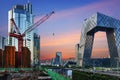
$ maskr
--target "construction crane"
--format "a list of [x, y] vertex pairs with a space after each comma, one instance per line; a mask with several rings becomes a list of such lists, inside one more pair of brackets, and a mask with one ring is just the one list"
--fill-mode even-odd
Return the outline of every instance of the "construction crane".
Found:
[[21, 56], [23, 44], [24, 39], [23, 41], [24, 36], [25, 38], [26, 33], [29, 33], [30, 32], [44, 22], [53, 14], [54, 14], [54, 11], [52, 11], [52, 12], [46, 15], [39, 20], [31, 26], [21, 34], [13, 18], [11, 20], [11, 24], [15, 26], [14, 28], [16, 29], [16, 34], [13, 30], [12, 32], [12, 27], [10, 32], [9, 35], [10, 37], [14, 37], [18, 39], [18, 66], [22, 65], [21, 64]]

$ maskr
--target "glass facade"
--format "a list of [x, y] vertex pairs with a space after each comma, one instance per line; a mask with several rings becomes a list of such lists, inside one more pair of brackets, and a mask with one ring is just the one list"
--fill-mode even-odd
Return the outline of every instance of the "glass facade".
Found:
[[[12, 26], [10, 20], [12, 18], [13, 18], [15, 22], [21, 33], [22, 33], [33, 24], [33, 20], [32, 9], [32, 5], [28, 3], [24, 5], [15, 5], [10, 11], [9, 9], [8, 16], [8, 33], [12, 31], [10, 30], [14, 30], [13, 24]], [[24, 46], [28, 47], [30, 49], [31, 53], [31, 59], [33, 62], [33, 32], [35, 31], [30, 31], [32, 32], [27, 33], [25, 37], [24, 38]], [[8, 45], [15, 46], [16, 48], [17, 51], [18, 49], [18, 40], [16, 38], [12, 37], [8, 37]]]
[[108, 44], [110, 55], [111, 67], [115, 67], [117, 62], [116, 62], [115, 58], [119, 58], [118, 57], [120, 58], [120, 36], [119, 38], [120, 34], [120, 21], [111, 17], [105, 15], [100, 13], [97, 13], [93, 15], [89, 18], [84, 20], [82, 29], [81, 33], [80, 46], [79, 54], [82, 56], [78, 56], [81, 58], [77, 61], [80, 63], [83, 63], [78, 65], [85, 67], [83, 66], [89, 66], [90, 61], [91, 57], [92, 47], [93, 47], [94, 35], [97, 31], [105, 31], [106, 33]]
[[52, 59], [52, 62], [51, 62], [53, 66], [61, 66], [62, 64], [62, 52], [56, 52], [56, 57]]
[[0, 49], [2, 49], [3, 50], [7, 44], [6, 41], [7, 43], [7, 39], [5, 37], [1, 36], [0, 37]]
[[33, 58], [34, 56], [33, 65], [35, 66], [39, 66], [40, 64], [40, 36], [38, 34], [34, 33], [34, 53]]
[[62, 65], [62, 53], [60, 52], [56, 52], [56, 58], [55, 59], [56, 65]]

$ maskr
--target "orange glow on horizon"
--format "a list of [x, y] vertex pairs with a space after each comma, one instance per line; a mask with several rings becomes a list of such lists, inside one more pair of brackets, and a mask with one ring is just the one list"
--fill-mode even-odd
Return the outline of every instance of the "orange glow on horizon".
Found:
[[[41, 40], [41, 55], [42, 53], [41, 57], [42, 59], [53, 58], [55, 57], [55, 54], [58, 50], [58, 52], [62, 52], [62, 58], [68, 58], [76, 56], [75, 55], [75, 47], [76, 43], [79, 43], [80, 37], [80, 32], [78, 31], [76, 31], [70, 34], [68, 33], [65, 34], [57, 35], [50, 37], [46, 37], [42, 39]], [[47, 57], [44, 57], [45, 56]]]
[[[75, 46], [77, 42], [78, 44], [80, 40], [80, 36], [77, 31], [75, 34], [75, 32], [73, 33], [70, 34], [72, 35], [65, 33], [67, 34], [56, 36], [56, 35], [52, 37], [54, 38], [49, 37], [43, 38], [41, 41], [42, 45], [41, 43], [41, 50], [42, 56], [41, 54], [41, 59], [48, 59], [55, 58], [55, 54], [57, 51], [62, 52], [62, 58], [66, 58], [75, 57]], [[91, 56], [93, 58], [98, 58], [109, 57], [109, 51], [107, 47], [109, 46], [106, 45], [106, 41], [107, 42], [105, 38], [106, 36], [106, 34], [102, 32], [99, 32], [95, 34], [94, 45], [93, 43], [93, 48]]]
[[91, 57], [94, 58], [102, 58], [107, 57], [108, 58], [109, 57], [109, 53], [107, 41], [106, 34], [105, 32], [97, 32], [95, 35], [94, 40], [92, 53]]
[[107, 57], [108, 59], [109, 55], [108, 52], [109, 54], [108, 48], [103, 48], [101, 49], [94, 49], [94, 51], [92, 51], [92, 53], [91, 57], [94, 58], [102, 58]]

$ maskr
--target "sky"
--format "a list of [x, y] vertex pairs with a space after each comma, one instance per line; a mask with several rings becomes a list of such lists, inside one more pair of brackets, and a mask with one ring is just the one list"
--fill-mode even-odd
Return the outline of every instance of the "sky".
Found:
[[[83, 21], [85, 18], [88, 18], [93, 14], [97, 12], [103, 13], [104, 14], [115, 18], [120, 19], [120, 9], [119, 11], [120, 5], [120, 1], [118, 0], [29, 0], [33, 7], [33, 15], [37, 15], [36, 16], [34, 19], [35, 22], [43, 16], [52, 11], [55, 11], [55, 14], [53, 15], [46, 21], [37, 28], [38, 32], [38, 33], [41, 37], [40, 42], [40, 58], [43, 59], [50, 59], [55, 57], [55, 53], [58, 52], [62, 52], [62, 58], [68, 58], [75, 57], [75, 45], [78, 43], [80, 43], [81, 30]], [[1, 0], [0, 3], [0, 35], [7, 37], [8, 35], [7, 31], [8, 19], [8, 12], [14, 5], [19, 4], [23, 5], [24, 4], [28, 3], [28, 0]], [[109, 53], [107, 41], [105, 32], [97, 32], [95, 35], [94, 43], [91, 57], [96, 58], [98, 58], [109, 57]], [[54, 32], [54, 36], [53, 34]]]

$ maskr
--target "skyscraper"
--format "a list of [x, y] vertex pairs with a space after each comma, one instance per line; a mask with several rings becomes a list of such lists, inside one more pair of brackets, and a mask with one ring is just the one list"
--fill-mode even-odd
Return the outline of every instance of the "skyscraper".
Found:
[[76, 44], [75, 47], [76, 58], [76, 62], [78, 66], [80, 64], [79, 59], [80, 59], [79, 56], [80, 56], [79, 52], [79, 48], [80, 48], [79, 44]]
[[[10, 30], [14, 27], [13, 26], [11, 23], [10, 19], [13, 18], [21, 33], [22, 33], [33, 24], [33, 18], [32, 9], [32, 5], [29, 3], [28, 3], [24, 5], [15, 5], [10, 11], [9, 9], [8, 16], [8, 33], [12, 31]], [[33, 32], [35, 31], [30, 31], [32, 32], [27, 33], [25, 37], [24, 38], [24, 46], [28, 47], [30, 49], [31, 53], [31, 59], [33, 64]], [[17, 51], [18, 49], [18, 40], [16, 38], [12, 37], [8, 37], [8, 45], [13, 46], [17, 47], [16, 48]]]
[[111, 68], [112, 67], [117, 67], [118, 62], [117, 61], [116, 59], [120, 58], [120, 20], [114, 18], [103, 14], [98, 12], [96, 13], [90, 17], [84, 20], [83, 22], [83, 26], [81, 30], [80, 46], [80, 48], [79, 52], [81, 55], [82, 60], [80, 61], [82, 61], [82, 65], [79, 65], [83, 67], [88, 66], [90, 66], [91, 55], [93, 47], [94, 37], [95, 33], [99, 31], [103, 31], [106, 32], [107, 42], [108, 42], [108, 46], [110, 57]]
[[34, 33], [34, 49], [33, 62], [34, 67], [35, 66], [39, 66], [40, 64], [40, 36], [38, 34]]
[[58, 65], [62, 65], [62, 53], [60, 52], [56, 52], [55, 64]]

